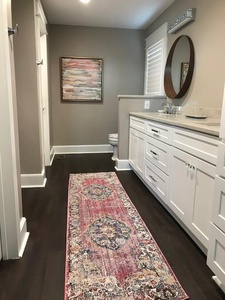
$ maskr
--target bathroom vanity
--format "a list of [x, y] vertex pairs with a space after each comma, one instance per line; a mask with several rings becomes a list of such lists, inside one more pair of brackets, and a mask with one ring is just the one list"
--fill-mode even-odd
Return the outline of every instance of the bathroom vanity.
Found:
[[202, 250], [206, 253], [209, 246], [210, 226], [212, 212], [213, 198], [215, 180], [217, 156], [219, 141], [219, 118], [195, 119], [190, 119], [182, 115], [171, 115], [155, 113], [130, 113], [129, 163], [131, 167], [148, 188], [182, 226], [194, 240]]

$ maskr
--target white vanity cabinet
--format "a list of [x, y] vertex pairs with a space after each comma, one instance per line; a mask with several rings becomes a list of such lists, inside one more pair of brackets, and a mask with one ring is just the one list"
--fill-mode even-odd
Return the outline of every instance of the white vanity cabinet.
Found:
[[210, 237], [210, 243], [208, 251], [207, 259], [207, 263], [212, 270], [214, 272], [221, 283], [225, 293], [225, 171], [225, 144], [221, 143], [219, 145], [218, 158], [217, 171], [217, 175], [215, 180], [214, 199], [213, 207], [212, 212], [212, 219]]
[[204, 246], [207, 249], [209, 245], [210, 225], [214, 194], [214, 189], [216, 170], [215, 166], [216, 162], [218, 147], [218, 139], [207, 135], [187, 130], [173, 127], [172, 152], [171, 183], [170, 190], [169, 207], [198, 239]]
[[131, 117], [130, 122], [130, 126], [131, 126], [130, 130], [129, 141], [129, 162], [133, 169], [142, 177], [143, 177], [144, 163], [144, 158], [145, 138], [144, 132], [145, 128], [145, 121], [140, 119]]
[[169, 206], [171, 209], [181, 220], [206, 248], [208, 248], [210, 228], [210, 224], [213, 200], [213, 195], [216, 167], [185, 152], [173, 147], [172, 154], [171, 183], [170, 191]]
[[209, 246], [210, 226], [214, 194], [214, 190], [216, 166], [219, 138], [204, 134], [194, 131], [149, 120], [131, 116], [130, 121], [130, 133], [129, 162], [134, 171], [139, 174], [146, 185], [162, 202], [169, 211], [172, 211], [185, 226], [207, 250]]

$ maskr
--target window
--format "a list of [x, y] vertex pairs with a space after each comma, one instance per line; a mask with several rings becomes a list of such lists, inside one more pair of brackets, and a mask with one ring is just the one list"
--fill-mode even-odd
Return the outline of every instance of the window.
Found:
[[155, 97], [165, 97], [164, 86], [164, 72], [166, 60], [167, 52], [167, 22], [157, 30], [146, 39], [146, 49], [145, 72], [145, 89], [144, 94]]

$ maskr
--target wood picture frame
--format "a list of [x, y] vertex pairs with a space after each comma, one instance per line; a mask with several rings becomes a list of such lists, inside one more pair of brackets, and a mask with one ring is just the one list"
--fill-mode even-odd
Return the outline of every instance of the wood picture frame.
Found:
[[102, 103], [103, 100], [102, 95], [102, 76], [103, 60], [99, 58], [77, 57], [61, 57], [60, 60], [61, 86], [61, 102], [79, 102], [98, 103]]

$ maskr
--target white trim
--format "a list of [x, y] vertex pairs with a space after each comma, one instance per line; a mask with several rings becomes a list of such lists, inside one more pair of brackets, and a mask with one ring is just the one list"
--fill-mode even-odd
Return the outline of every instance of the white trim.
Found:
[[29, 236], [30, 233], [28, 232], [27, 231], [26, 218], [22, 217], [22, 219], [20, 221], [20, 229], [21, 243], [19, 251], [19, 257], [22, 257], [25, 249], [25, 247], [27, 243]]
[[0, 3], [0, 17], [2, 25], [0, 28], [0, 64], [3, 71], [0, 74], [0, 88], [1, 92], [0, 111], [0, 125], [4, 130], [1, 131], [0, 150], [1, 163], [0, 168], [0, 231], [2, 247], [2, 253], [3, 259], [9, 259], [18, 258], [19, 256], [20, 249], [24, 249], [27, 241], [24, 237], [28, 235], [26, 232], [26, 223], [23, 219], [23, 226], [19, 226], [22, 218], [22, 198], [20, 184], [20, 173], [19, 154], [18, 131], [16, 101], [15, 75], [14, 64], [13, 41], [13, 36], [8, 37], [7, 28], [12, 27], [11, 12], [11, 1], [3, 0]]
[[43, 169], [41, 174], [21, 174], [21, 187], [24, 188], [42, 187], [45, 187], [47, 179], [45, 176], [45, 169], [44, 171]]
[[54, 150], [54, 155], [57, 154], [74, 154], [93, 153], [112, 153], [113, 151], [113, 149], [111, 145], [107, 144], [102, 144], [104, 145], [71, 145], [57, 146], [53, 146]]
[[225, 287], [222, 283], [217, 276], [212, 276], [212, 278], [224, 293], [225, 293]]
[[54, 158], [55, 154], [54, 153], [54, 147], [51, 147], [50, 154], [50, 167], [52, 165]]
[[117, 158], [116, 163], [115, 169], [118, 171], [131, 170], [129, 162], [129, 160], [122, 160], [118, 159]]
[[117, 97], [120, 99], [118, 100], [123, 99], [135, 99], [137, 100], [142, 99], [164, 99], [167, 97], [164, 95], [153, 95], [155, 96], [147, 95], [118, 95]]

